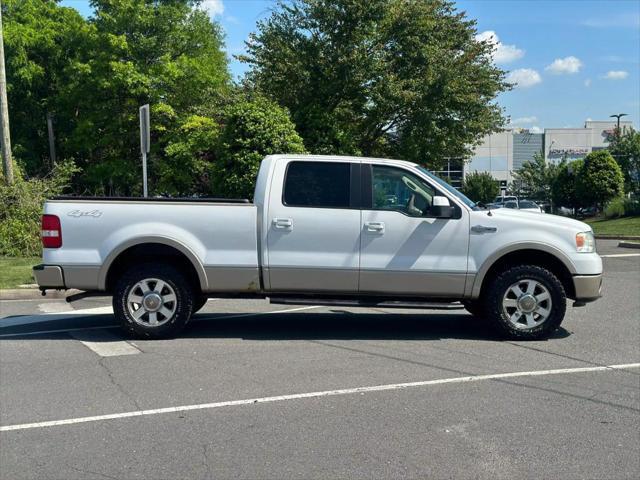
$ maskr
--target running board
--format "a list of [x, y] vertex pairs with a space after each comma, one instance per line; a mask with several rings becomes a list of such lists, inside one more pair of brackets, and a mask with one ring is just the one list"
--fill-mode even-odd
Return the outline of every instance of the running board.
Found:
[[319, 298], [269, 297], [270, 304], [299, 305], [318, 305], [329, 306], [352, 307], [385, 308], [421, 309], [438, 310], [458, 310], [465, 308], [460, 302], [435, 302], [413, 301], [398, 301], [367, 299], [341, 299]]

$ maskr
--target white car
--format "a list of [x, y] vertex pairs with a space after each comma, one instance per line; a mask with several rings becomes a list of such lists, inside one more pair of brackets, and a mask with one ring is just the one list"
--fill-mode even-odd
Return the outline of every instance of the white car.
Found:
[[544, 210], [534, 202], [530, 200], [522, 200], [518, 201], [508, 201], [504, 203], [504, 208], [515, 209], [525, 211], [529, 211], [537, 213], [544, 213]]
[[472, 313], [486, 318], [507, 337], [534, 339], [548, 337], [564, 319], [567, 297], [580, 306], [599, 298], [603, 271], [590, 225], [558, 216], [480, 208], [464, 195], [419, 165], [403, 161], [335, 156], [275, 155], [264, 158], [259, 170], [253, 203], [247, 200], [59, 197], [46, 201], [42, 222], [43, 264], [33, 268], [40, 290], [77, 288], [86, 291], [85, 295], [112, 294], [115, 317], [128, 332], [150, 339], [176, 335], [209, 297], [268, 298], [274, 303], [420, 308], [453, 308], [461, 302]]

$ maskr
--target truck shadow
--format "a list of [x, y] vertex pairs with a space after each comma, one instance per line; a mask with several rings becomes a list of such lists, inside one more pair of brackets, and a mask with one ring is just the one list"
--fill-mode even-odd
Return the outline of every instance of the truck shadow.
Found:
[[[186, 338], [240, 338], [250, 340], [410, 340], [427, 341], [451, 338], [455, 339], [500, 341], [501, 337], [492, 330], [485, 321], [465, 313], [455, 314], [355, 313], [333, 309], [331, 313], [286, 313], [227, 319], [223, 317], [208, 318], [207, 314], [197, 315], [179, 337]], [[555, 339], [568, 337], [571, 333], [561, 327], [551, 338]]]
[[[485, 321], [465, 313], [454, 314], [430, 313], [362, 313], [333, 309], [330, 313], [322, 312], [276, 313], [270, 314], [202, 313], [195, 316], [178, 338], [216, 339], [233, 338], [237, 339], [274, 341], [301, 340], [401, 340], [430, 341], [446, 339], [501, 341], [502, 337], [495, 333]], [[48, 321], [43, 317], [43, 323], [30, 323], [3, 328], [0, 340], [67, 340], [75, 338], [83, 331], [109, 331], [109, 336], [104, 341], [123, 340], [132, 340], [116, 326], [113, 315], [79, 315], [68, 319]], [[550, 338], [557, 339], [568, 337], [571, 333], [561, 328]]]

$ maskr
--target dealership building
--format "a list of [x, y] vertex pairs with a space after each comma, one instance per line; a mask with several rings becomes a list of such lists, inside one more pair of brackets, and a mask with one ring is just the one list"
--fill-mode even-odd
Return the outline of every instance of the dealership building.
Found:
[[[543, 133], [533, 133], [525, 129], [509, 129], [486, 136], [480, 145], [476, 147], [470, 160], [461, 165], [460, 161], [448, 164], [449, 176], [455, 185], [461, 181], [464, 175], [474, 172], [489, 172], [495, 179], [500, 181], [502, 186], [506, 186], [511, 183], [514, 171], [518, 170], [527, 161], [531, 161], [535, 153], [542, 152], [546, 161], [557, 163], [564, 159], [569, 161], [585, 157], [590, 152], [606, 148], [608, 144], [607, 138], [615, 129], [617, 122], [613, 121], [595, 121], [587, 120], [583, 128], [555, 128], [545, 129]], [[622, 129], [632, 127], [632, 122], [624, 121], [620, 123]], [[447, 175], [447, 170], [439, 173]]]

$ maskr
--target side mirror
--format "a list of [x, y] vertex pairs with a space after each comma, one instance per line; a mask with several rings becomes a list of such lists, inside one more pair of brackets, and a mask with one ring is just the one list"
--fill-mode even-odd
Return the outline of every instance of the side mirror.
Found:
[[433, 196], [433, 204], [430, 209], [430, 213], [432, 217], [445, 219], [449, 218], [453, 218], [455, 211], [455, 207], [451, 206], [449, 201], [446, 197], [440, 196]]

